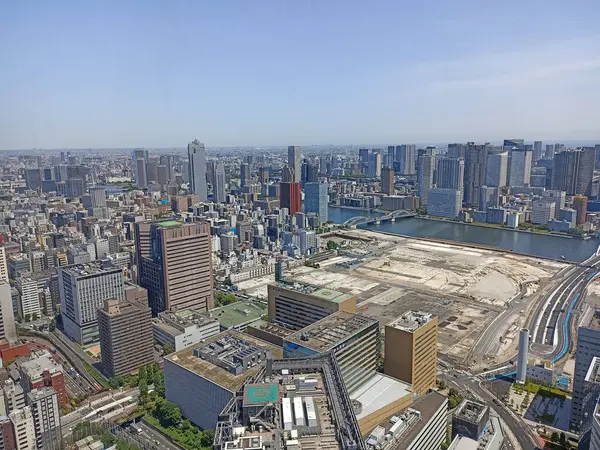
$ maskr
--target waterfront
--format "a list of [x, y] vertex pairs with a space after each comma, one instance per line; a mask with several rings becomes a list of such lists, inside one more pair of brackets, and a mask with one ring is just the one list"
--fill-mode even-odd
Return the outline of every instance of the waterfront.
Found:
[[[556, 259], [564, 255], [567, 260], [580, 262], [586, 260], [598, 247], [599, 241], [595, 239], [582, 240], [548, 235], [520, 232], [496, 228], [481, 227], [460, 223], [438, 221], [419, 218], [398, 219], [395, 223], [385, 222], [380, 225], [366, 225], [361, 228], [414, 237], [439, 239], [460, 242], [492, 246], [507, 249], [511, 249], [515, 252]], [[339, 224], [355, 216], [364, 216], [375, 217], [382, 214], [363, 210], [346, 209], [329, 207], [329, 219]]]

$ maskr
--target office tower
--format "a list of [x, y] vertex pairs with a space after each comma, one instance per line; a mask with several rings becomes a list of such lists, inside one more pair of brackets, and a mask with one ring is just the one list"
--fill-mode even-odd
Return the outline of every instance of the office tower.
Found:
[[65, 181], [68, 179], [68, 169], [66, 165], [58, 165], [53, 167], [54, 173], [54, 180], [58, 182]]
[[166, 167], [167, 171], [167, 179], [169, 182], [172, 178], [173, 172], [173, 156], [171, 155], [161, 155], [160, 158], [160, 165], [164, 165]]
[[15, 436], [16, 450], [33, 450], [37, 448], [35, 428], [33, 416], [30, 408], [26, 407], [14, 410], [9, 414], [9, 418], [12, 422]]
[[463, 200], [465, 204], [476, 207], [479, 199], [479, 188], [485, 184], [487, 159], [490, 147], [489, 144], [477, 145], [469, 141], [466, 148], [465, 165], [464, 192]]
[[61, 304], [61, 312], [65, 334], [80, 344], [85, 345], [98, 341], [99, 335], [98, 330], [97, 309], [102, 306], [106, 299], [124, 299], [124, 276], [121, 268], [102, 268], [100, 262], [96, 262], [66, 267], [58, 269]]
[[103, 307], [98, 309], [98, 320], [103, 373], [110, 378], [128, 375], [141, 367], [154, 362], [153, 351], [153, 340], [151, 312], [146, 303], [111, 299], [105, 301]]
[[12, 343], [17, 341], [17, 334], [12, 301], [11, 287], [9, 283], [2, 280], [0, 282], [0, 340], [6, 339], [8, 342]]
[[397, 164], [398, 170], [400, 175], [415, 175], [416, 171], [417, 157], [416, 145], [412, 144], [407, 145], [400, 145], [396, 146], [395, 151], [395, 161]]
[[561, 209], [564, 208], [566, 199], [566, 194], [564, 191], [546, 190], [542, 193], [543, 200], [547, 202], [555, 202], [555, 217], [558, 216]]
[[147, 181], [148, 185], [159, 182], [158, 181], [158, 165], [155, 160], [150, 160], [146, 162], [146, 173]]
[[377, 178], [381, 177], [382, 157], [380, 153], [374, 153], [369, 154], [369, 159], [367, 173], [367, 177], [373, 178]]
[[207, 168], [205, 146], [196, 139], [188, 144], [189, 171], [190, 187], [190, 192], [199, 195], [201, 202], [207, 202], [207, 193], [206, 170]]
[[15, 286], [19, 294], [18, 313], [21, 318], [32, 317], [35, 315], [40, 316], [41, 312], [37, 281], [26, 275], [23, 275], [16, 279]]
[[27, 402], [28, 406], [31, 410], [34, 424], [36, 441], [38, 449], [49, 450], [62, 450], [62, 436], [60, 420], [60, 411], [57, 392], [51, 387], [43, 387], [30, 391], [27, 395]]
[[293, 182], [294, 176], [293, 168], [288, 167], [284, 167], [282, 173], [282, 181], [280, 184], [280, 204], [281, 208], [287, 208], [290, 215], [293, 215], [301, 209], [301, 194], [300, 183]]
[[369, 160], [369, 156], [370, 152], [369, 149], [365, 148], [361, 148], [360, 150], [359, 148], [359, 161], [360, 165], [361, 173], [366, 174], [368, 166]]
[[269, 167], [261, 167], [259, 171], [259, 181], [263, 184], [268, 184], [269, 180]]
[[588, 198], [583, 195], [575, 195], [573, 198], [573, 209], [575, 209], [577, 213], [576, 224], [580, 226], [586, 223], [587, 219], [587, 210]]
[[454, 143], [448, 145], [447, 154], [448, 157], [453, 158], [462, 158], [464, 159], [466, 155], [466, 145], [461, 143]]
[[454, 189], [434, 188], [429, 191], [428, 198], [427, 212], [429, 216], [449, 218], [456, 218], [460, 212], [462, 201], [462, 194], [460, 190]]
[[38, 169], [26, 169], [25, 176], [26, 184], [28, 189], [35, 190], [41, 189], [43, 177], [41, 169], [37, 168]]
[[413, 311], [408, 311], [401, 316], [388, 323], [385, 328], [385, 339], [384, 346], [385, 350], [384, 373], [412, 385], [413, 392], [420, 397], [436, 385], [437, 357], [437, 335], [438, 317], [428, 313]]
[[531, 222], [534, 224], [546, 224], [555, 217], [555, 202], [541, 201], [536, 201], [532, 202], [532, 207]]
[[395, 186], [394, 169], [391, 167], [387, 167], [382, 170], [382, 176], [381, 189], [384, 194], [391, 195], [395, 194]]
[[224, 255], [228, 255], [235, 251], [237, 244], [237, 235], [230, 231], [219, 236], [220, 243], [221, 249], [221, 253]]
[[417, 172], [417, 194], [419, 197], [421, 206], [428, 206], [428, 197], [430, 189], [433, 188], [435, 156], [425, 154], [419, 157]]
[[4, 241], [0, 235], [0, 281], [4, 281], [7, 283], [9, 282], [8, 269], [6, 253], [4, 245]]
[[436, 187], [438, 188], [458, 190], [462, 193], [464, 189], [464, 159], [460, 158], [453, 158], [443, 157], [437, 159], [437, 168]]
[[141, 149], [135, 149], [132, 154], [133, 162], [132, 163], [134, 175], [136, 182], [136, 186], [141, 189], [147, 188], [148, 184], [147, 171], [146, 164], [148, 160], [148, 151]]
[[305, 213], [318, 213], [321, 223], [326, 223], [328, 220], [328, 183], [308, 182], [305, 186]]
[[163, 165], [158, 165], [157, 168], [157, 180], [159, 185], [165, 186], [169, 181], [168, 170], [167, 166]]
[[600, 356], [600, 312], [596, 309], [591, 317], [582, 316], [584, 321], [578, 329], [577, 336], [575, 368], [574, 372], [570, 423], [570, 427], [578, 430], [582, 433], [588, 430], [587, 429], [598, 398], [597, 392], [591, 393], [589, 388], [590, 374], [595, 371], [600, 363], [599, 354]]
[[356, 312], [356, 296], [305, 284], [282, 281], [276, 284], [268, 284], [268, 318], [270, 322], [274, 322], [292, 330], [299, 330], [337, 311]]
[[530, 182], [532, 158], [532, 152], [527, 149], [513, 149], [511, 154], [509, 171], [510, 175], [509, 180], [509, 186], [513, 187], [522, 186], [529, 186]]
[[0, 417], [0, 450], [15, 450], [16, 448], [15, 434], [14, 432], [13, 425], [5, 411]]
[[172, 310], [184, 308], [198, 310], [207, 310], [212, 308], [214, 304], [211, 253], [211, 242], [209, 224], [200, 222], [186, 224], [171, 220], [136, 224], [136, 241], [138, 265], [140, 284], [148, 290], [148, 301], [154, 315], [166, 310]]
[[542, 141], [534, 141], [532, 158], [533, 162], [537, 162], [538, 160], [542, 159], [543, 153], [542, 145]]
[[517, 383], [524, 384], [526, 379], [527, 373], [528, 358], [529, 340], [529, 330], [525, 328], [520, 330], [519, 338], [519, 342], [517, 362], [517, 368], [516, 379]]
[[86, 185], [84, 180], [80, 178], [68, 178], [65, 183], [65, 196], [69, 198], [73, 198], [80, 197], [84, 194], [86, 189]]
[[504, 149], [509, 151], [516, 148], [517, 149], [523, 148], [524, 144], [524, 139], [505, 139], [503, 145]]
[[301, 183], [301, 150], [299, 146], [288, 146], [288, 167], [292, 170], [293, 174], [293, 183]]
[[484, 186], [480, 187], [479, 210], [481, 211], [485, 211], [489, 208], [499, 206], [499, 198], [500, 192], [498, 187]]
[[212, 177], [214, 181], [213, 186], [214, 202], [218, 204], [226, 202], [225, 177], [225, 169], [223, 161], [218, 161], [212, 166], [214, 167]]
[[599, 169], [600, 167], [600, 144], [596, 144], [594, 148], [595, 156], [595, 169]]
[[580, 149], [562, 151], [554, 155], [554, 166], [552, 182], [552, 186], [554, 190], [558, 190], [565, 191], [568, 196], [579, 194], [590, 196], [592, 191], [592, 184], [595, 159], [595, 149], [592, 147], [585, 147]]
[[[593, 420], [591, 429], [589, 446], [589, 450], [600, 450], [600, 403], [597, 403], [593, 412]], [[584, 439], [582, 435], [579, 440], [579, 445], [582, 445]]]
[[106, 207], [107, 203], [106, 202], [106, 190], [103, 188], [99, 188], [93, 187], [89, 189], [90, 203], [89, 207], [96, 208], [102, 207]]
[[242, 163], [240, 166], [240, 186], [243, 187], [249, 184], [251, 180], [250, 175], [250, 167], [248, 164]]
[[302, 165], [302, 183], [313, 182], [319, 182], [319, 169], [317, 165], [312, 163], [309, 161], [305, 160]]
[[500, 153], [490, 153], [487, 158], [486, 174], [485, 179], [485, 185], [491, 187], [503, 187], [507, 185], [508, 154], [507, 152], [502, 152]]
[[338, 361], [346, 389], [351, 393], [375, 375], [381, 352], [379, 323], [376, 319], [344, 311], [338, 311], [298, 331], [283, 338], [284, 359], [293, 358], [304, 358], [330, 352], [334, 353]]

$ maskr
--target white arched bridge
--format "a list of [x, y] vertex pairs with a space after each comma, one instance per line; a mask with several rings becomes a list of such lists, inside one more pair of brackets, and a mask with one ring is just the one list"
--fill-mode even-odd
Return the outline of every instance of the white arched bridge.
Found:
[[415, 211], [401, 210], [396, 210], [382, 216], [376, 217], [356, 216], [349, 219], [344, 222], [343, 225], [349, 227], [355, 227], [361, 224], [379, 224], [386, 221], [395, 222], [396, 219], [406, 218], [410, 217], [414, 217], [417, 215]]

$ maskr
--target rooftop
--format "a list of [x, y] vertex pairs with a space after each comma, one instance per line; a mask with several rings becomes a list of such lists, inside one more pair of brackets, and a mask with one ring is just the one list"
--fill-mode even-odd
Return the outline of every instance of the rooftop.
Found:
[[252, 323], [248, 326], [250, 326], [257, 329], [262, 330], [276, 336], [284, 338], [294, 333], [294, 330], [289, 329], [273, 323], [260, 319]]
[[392, 327], [397, 329], [406, 331], [413, 332], [417, 330], [423, 326], [428, 323], [434, 318], [433, 314], [419, 311], [407, 311], [399, 317], [393, 320], [387, 324], [388, 327]]
[[284, 338], [288, 341], [294, 342], [308, 348], [323, 352], [330, 350], [368, 327], [378, 323], [377, 319], [344, 311], [338, 311]]
[[[246, 334], [231, 330], [227, 330], [209, 338], [203, 344], [190, 347], [169, 355], [165, 359], [213, 382], [232, 392], [237, 391], [248, 377], [256, 375], [262, 368], [264, 364], [256, 364], [238, 374], [234, 373], [230, 370], [237, 365], [239, 353], [254, 349], [270, 351], [274, 358], [283, 358], [283, 353], [281, 348]], [[267, 359], [260, 357], [260, 363]], [[218, 341], [229, 346], [223, 346]]]
[[168, 227], [181, 225], [183, 223], [178, 221], [172, 220], [167, 220], [169, 221], [158, 222], [157, 225], [164, 227]]
[[63, 372], [63, 367], [55, 361], [51, 354], [46, 350], [41, 350], [32, 353], [31, 357], [25, 361], [19, 362], [19, 366], [21, 367], [22, 371], [26, 373], [31, 379], [35, 379], [43, 375], [44, 370], [48, 370], [50, 373]]
[[478, 450], [479, 446], [479, 442], [464, 436], [457, 435], [451, 444], [448, 450]]
[[41, 388], [37, 388], [32, 390], [27, 394], [31, 401], [35, 401], [46, 398], [47, 397], [53, 395], [57, 395], [57, 393], [55, 389], [51, 387], [43, 387]]
[[412, 394], [411, 386], [408, 384], [377, 372], [373, 372], [373, 377], [350, 394], [350, 398], [359, 409], [355, 409], [357, 419], [360, 420], [400, 399]]
[[185, 328], [193, 326], [200, 327], [212, 323], [216, 323], [216, 320], [196, 311], [187, 309], [183, 309], [176, 312], [167, 311], [159, 313], [157, 319], [154, 319], [154, 325], [169, 332], [170, 334], [177, 335], [185, 331]]
[[277, 287], [294, 291], [313, 296], [318, 298], [336, 303], [340, 303], [352, 297], [352, 295], [333, 290], [320, 287], [305, 283], [285, 281], [280, 281], [275, 284]]
[[454, 417], [473, 423], [479, 423], [482, 419], [483, 416], [488, 409], [488, 406], [471, 400], [465, 400], [458, 408], [454, 414]]
[[229, 329], [250, 323], [260, 318], [267, 313], [267, 306], [258, 302], [244, 301], [234, 303], [221, 307], [210, 310], [209, 314], [211, 318], [218, 320], [222, 327]]
[[600, 383], [600, 375], [599, 371], [600, 367], [600, 357], [593, 357], [585, 377], [585, 382], [596, 383]]
[[100, 273], [107, 273], [122, 272], [122, 268], [103, 268], [100, 260], [81, 264], [76, 264], [64, 267], [63, 270], [67, 271], [80, 276], [92, 275]]

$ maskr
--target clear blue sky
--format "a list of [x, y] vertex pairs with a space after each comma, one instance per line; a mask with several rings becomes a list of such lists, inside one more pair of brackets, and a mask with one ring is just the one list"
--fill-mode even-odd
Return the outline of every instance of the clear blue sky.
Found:
[[101, 0], [3, 1], [0, 6], [0, 149], [110, 147], [182, 147], [195, 137], [209, 145], [260, 145], [474, 141], [519, 137], [527, 139], [600, 139], [600, 1], [520, 0], [495, 1], [479, 0], [337, 0], [238, 0]]

